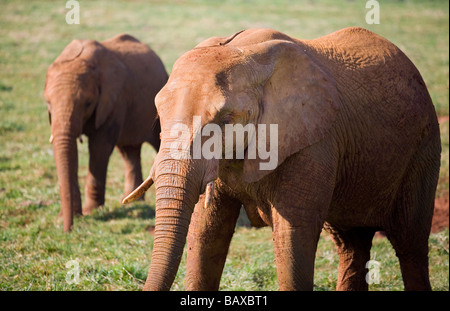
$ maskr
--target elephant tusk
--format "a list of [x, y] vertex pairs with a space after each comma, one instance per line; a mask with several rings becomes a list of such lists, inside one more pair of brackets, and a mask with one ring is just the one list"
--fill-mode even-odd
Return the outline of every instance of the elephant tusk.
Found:
[[209, 182], [206, 187], [205, 195], [205, 199], [204, 206], [205, 209], [210, 207], [212, 202], [213, 196], [214, 182]]
[[126, 204], [132, 202], [141, 196], [150, 188], [153, 183], [153, 179], [151, 174], [142, 184], [126, 197], [122, 200], [122, 204]]
[[54, 137], [51, 133], [49, 140], [49, 143], [53, 143]]

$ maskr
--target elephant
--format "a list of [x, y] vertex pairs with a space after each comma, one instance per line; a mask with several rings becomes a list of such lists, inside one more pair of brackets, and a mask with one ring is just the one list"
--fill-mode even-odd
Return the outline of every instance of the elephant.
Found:
[[[349, 27], [313, 40], [301, 40], [272, 29], [249, 29], [227, 37], [212, 37], [181, 56], [175, 63], [169, 81], [157, 95], [155, 101], [161, 125], [161, 147], [155, 158], [148, 178], [122, 202], [127, 203], [140, 196], [155, 182], [156, 206], [154, 244], [149, 271], [143, 290], [170, 290], [178, 269], [184, 246], [187, 240], [186, 290], [217, 290], [238, 216], [242, 205], [253, 226], [272, 226], [276, 270], [279, 290], [313, 290], [315, 253], [322, 229], [328, 230], [335, 244], [339, 258], [337, 290], [369, 290], [365, 279], [374, 232], [384, 230], [399, 259], [405, 290], [431, 290], [428, 268], [428, 242], [440, 165], [440, 134], [435, 109], [425, 84], [417, 68], [401, 50], [388, 40], [364, 28]], [[255, 131], [243, 132], [244, 138], [238, 141], [238, 131], [227, 137], [226, 127], [254, 125]], [[275, 165], [267, 167], [260, 166], [269, 162], [262, 151], [270, 150], [272, 144], [277, 147], [273, 152]], [[271, 139], [266, 125], [274, 125], [275, 140]], [[194, 148], [200, 144], [203, 153], [196, 157]], [[232, 147], [231, 156], [222, 147], [228, 143]], [[206, 152], [213, 147], [220, 150], [212, 156]], [[253, 157], [255, 143], [258, 147], [258, 156]], [[202, 131], [208, 126], [217, 130]], [[240, 149], [245, 156], [237, 156]]]
[[[146, 45], [128, 34], [120, 34], [101, 42], [93, 40], [73, 40], [62, 52], [48, 68], [45, 84], [45, 95], [51, 128], [50, 142], [52, 142], [59, 184], [61, 207], [59, 218], [63, 217], [63, 229], [66, 233], [72, 229], [74, 215], [90, 214], [94, 209], [105, 203], [105, 185], [109, 158], [116, 145], [125, 163], [125, 194], [128, 194], [143, 181], [140, 156], [142, 143], [149, 142], [157, 151], [160, 145], [159, 126], [156, 117], [155, 96], [168, 80], [168, 75], [162, 62], [158, 55]], [[82, 209], [78, 178], [78, 167], [77, 140], [83, 134], [88, 137], [89, 160], [89, 171], [86, 179], [84, 204]]]

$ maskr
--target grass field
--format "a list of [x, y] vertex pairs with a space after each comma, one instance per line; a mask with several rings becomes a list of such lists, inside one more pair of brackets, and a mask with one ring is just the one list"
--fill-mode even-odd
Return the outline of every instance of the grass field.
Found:
[[[76, 219], [72, 234], [63, 234], [61, 224], [56, 221], [59, 210], [59, 195], [52, 147], [48, 142], [50, 131], [43, 93], [46, 69], [73, 38], [102, 40], [123, 32], [131, 34], [148, 44], [160, 55], [169, 73], [175, 60], [183, 53], [210, 36], [227, 36], [245, 28], [266, 27], [277, 29], [297, 38], [311, 39], [348, 26], [362, 26], [390, 39], [408, 55], [422, 73], [440, 118], [449, 115], [449, 1], [380, 1], [380, 25], [367, 25], [365, 1], [290, 1], [286, 0], [210, 1], [203, 0], [189, 1], [80, 1], [80, 25], [67, 25], [65, 1], [13, 1], [1, 0], [0, 5], [0, 290], [140, 290], [145, 280], [150, 262], [153, 239], [150, 230], [154, 224], [154, 188], [147, 191], [146, 202], [120, 206], [123, 184], [123, 165], [118, 152], [114, 152], [109, 165], [105, 206], [92, 215]], [[278, 290], [270, 228], [254, 229], [240, 224], [236, 229], [221, 282], [221, 290]], [[402, 290], [403, 286], [398, 261], [387, 239], [375, 238], [371, 258], [380, 262], [380, 283], [370, 285], [371, 290]], [[432, 286], [435, 290], [449, 290], [449, 229], [430, 236], [430, 271]], [[318, 247], [315, 275], [315, 290], [334, 291], [337, 274], [337, 255], [329, 236], [323, 232]], [[437, 196], [448, 196], [449, 182], [449, 122], [442, 124], [442, 165]], [[87, 173], [87, 143], [79, 144], [79, 175], [81, 190]], [[147, 144], [143, 150], [144, 176], [149, 170], [156, 152]], [[185, 262], [184, 257], [172, 289], [184, 290]], [[71, 283], [74, 266], [65, 265], [78, 262], [79, 280]]]

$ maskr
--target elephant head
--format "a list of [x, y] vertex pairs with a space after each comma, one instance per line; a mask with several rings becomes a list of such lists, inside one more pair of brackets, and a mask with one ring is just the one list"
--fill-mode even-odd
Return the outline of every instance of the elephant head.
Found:
[[[333, 78], [309, 54], [301, 43], [281, 33], [270, 30], [248, 30], [227, 38], [211, 38], [180, 57], [176, 62], [168, 82], [156, 97], [156, 104], [161, 123], [161, 147], [147, 180], [123, 202], [127, 202], [140, 195], [154, 182], [156, 189], [156, 226], [153, 253], [148, 277], [144, 290], [168, 290], [174, 280], [182, 254], [193, 209], [201, 193], [211, 191], [211, 184], [220, 174], [221, 161], [233, 161], [232, 167], [245, 183], [255, 183], [269, 174], [289, 156], [323, 139], [336, 117], [338, 98]], [[260, 157], [252, 158], [248, 155], [250, 145], [261, 141], [270, 142], [268, 131], [256, 131], [252, 138], [249, 134], [240, 146], [233, 140], [233, 151], [244, 150], [244, 159], [230, 159], [224, 153], [211, 159], [203, 157], [196, 159], [192, 156], [174, 158], [173, 151], [177, 143], [189, 149], [193, 149], [199, 134], [198, 128], [203, 129], [209, 124], [215, 124], [224, 134], [226, 125], [278, 125], [278, 145], [276, 166], [262, 171], [260, 164], [265, 161]], [[224, 135], [222, 141], [225, 146], [230, 138]], [[195, 126], [194, 117], [201, 122]], [[200, 143], [206, 143], [204, 136]], [[293, 115], [300, 117], [294, 120]], [[177, 127], [180, 123], [186, 126]], [[185, 130], [180, 134], [180, 128]]]
[[53, 146], [58, 178], [61, 201], [61, 209], [64, 221], [64, 231], [69, 231], [73, 223], [73, 214], [82, 214], [81, 207], [81, 200], [78, 182], [78, 160], [76, 139], [81, 136], [86, 127], [97, 129], [103, 125], [113, 111], [127, 79], [127, 69], [115, 55], [97, 42], [92, 40], [81, 41], [73, 40], [63, 51], [59, 57], [52, 63], [47, 72], [45, 87], [45, 94], [51, 127], [51, 140]]

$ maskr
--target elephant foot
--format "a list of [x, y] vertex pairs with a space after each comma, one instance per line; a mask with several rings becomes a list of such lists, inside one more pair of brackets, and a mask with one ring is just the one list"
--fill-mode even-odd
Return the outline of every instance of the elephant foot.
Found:
[[83, 210], [83, 215], [91, 215], [94, 210], [102, 206], [97, 206], [95, 207], [84, 207]]
[[[80, 216], [84, 215], [84, 210], [79, 209], [79, 210], [74, 211], [74, 216]], [[61, 209], [60, 212], [58, 214], [57, 219], [58, 221], [62, 221], [63, 219], [63, 212]]]
[[[64, 223], [63, 211], [61, 209], [56, 218], [56, 225], [58, 226], [62, 226]], [[74, 216], [77, 217], [83, 216], [82, 210], [81, 209], [77, 209], [79, 210], [74, 211]]]
[[84, 206], [82, 211], [83, 215], [88, 215], [92, 214], [93, 211], [103, 205], [103, 203], [100, 204], [92, 200], [87, 200]]

